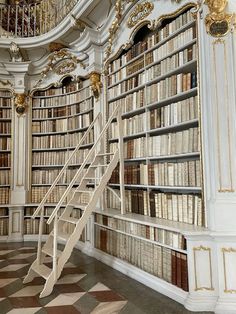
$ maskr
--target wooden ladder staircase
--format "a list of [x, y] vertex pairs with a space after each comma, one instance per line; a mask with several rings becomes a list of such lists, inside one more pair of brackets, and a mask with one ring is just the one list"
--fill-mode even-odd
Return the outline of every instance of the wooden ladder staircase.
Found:
[[[123, 157], [122, 128], [121, 124], [122, 122], [119, 108], [117, 107], [102, 130], [97, 140], [89, 152], [53, 211], [47, 222], [49, 224], [53, 223], [53, 229], [44, 244], [42, 244], [42, 237], [44, 218], [44, 207], [49, 196], [65, 172], [72, 159], [79, 150], [89, 134], [95, 126], [96, 121], [101, 126], [102, 122], [101, 114], [98, 114], [78, 145], [73, 152], [45, 196], [32, 217], [33, 218], [40, 215], [39, 235], [37, 257], [31, 266], [23, 282], [28, 283], [38, 276], [43, 277], [46, 281], [40, 297], [46, 297], [51, 293], [56, 282], [60, 276], [64, 266], [70, 257], [74, 247], [80, 238], [83, 230], [86, 225], [91, 214], [95, 208], [98, 201], [106, 188], [112, 172]], [[115, 153], [104, 153], [103, 146], [108, 128], [114, 118], [116, 118], [118, 122], [120, 132], [119, 141]], [[77, 208], [82, 209], [82, 215], [80, 219], [73, 217], [73, 210]], [[123, 187], [123, 170], [122, 163], [120, 163], [121, 185]], [[48, 261], [47, 256], [52, 257], [52, 267], [47, 266], [46, 263]], [[125, 190], [122, 187], [120, 199], [123, 200]], [[64, 248], [60, 250], [57, 243], [64, 243]], [[59, 209], [64, 205], [65, 208], [60, 216]]]

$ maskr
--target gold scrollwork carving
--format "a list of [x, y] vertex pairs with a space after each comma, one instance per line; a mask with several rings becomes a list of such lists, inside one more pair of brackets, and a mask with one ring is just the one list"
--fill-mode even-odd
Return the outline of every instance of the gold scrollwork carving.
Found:
[[17, 114], [21, 115], [25, 113], [27, 105], [26, 102], [26, 96], [27, 98], [26, 94], [17, 94], [13, 95], [15, 96], [15, 102], [16, 110]]
[[142, 20], [149, 15], [152, 11], [154, 7], [153, 3], [147, 2], [143, 2], [145, 3], [137, 4], [135, 7], [133, 11], [130, 15], [128, 19], [127, 26], [130, 28], [134, 27], [138, 22]]
[[98, 99], [100, 94], [101, 88], [102, 88], [101, 77], [100, 73], [96, 72], [91, 72], [89, 76], [91, 84], [91, 88], [93, 92], [95, 98]]
[[[193, 248], [194, 258], [194, 266], [195, 284], [195, 291], [201, 291], [203, 290], [212, 291], [214, 290], [213, 286], [212, 271], [211, 253], [211, 248], [200, 245], [199, 247], [195, 247]], [[196, 252], [203, 251], [204, 251], [208, 252], [209, 256], [210, 274], [210, 287], [203, 286], [199, 287], [198, 284], [197, 279], [197, 275], [196, 258]]]
[[225, 287], [224, 292], [227, 293], [231, 294], [236, 293], [236, 289], [228, 289], [228, 285], [226, 275], [226, 266], [225, 253], [236, 253], [236, 249], [231, 247], [229, 248], [223, 248], [221, 249], [223, 254], [223, 258], [224, 272], [224, 277]]
[[206, 15], [205, 21], [206, 29], [209, 34], [214, 37], [220, 37], [225, 36], [231, 29], [231, 25], [233, 28], [233, 20], [236, 16], [233, 14], [226, 13], [225, 10], [228, 0], [205, 0], [205, 4], [208, 6], [210, 13]]

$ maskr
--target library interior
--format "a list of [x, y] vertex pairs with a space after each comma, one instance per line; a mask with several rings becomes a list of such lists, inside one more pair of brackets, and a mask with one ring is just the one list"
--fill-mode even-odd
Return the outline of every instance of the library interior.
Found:
[[179, 314], [199, 313], [236, 314], [236, 61], [236, 0], [0, 0], [0, 314]]

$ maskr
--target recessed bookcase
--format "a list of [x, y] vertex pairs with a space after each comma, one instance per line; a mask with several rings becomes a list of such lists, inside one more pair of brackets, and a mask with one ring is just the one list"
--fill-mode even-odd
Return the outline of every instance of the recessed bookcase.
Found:
[[[91, 91], [89, 80], [82, 80], [74, 81], [69, 76], [63, 80], [61, 87], [51, 87], [48, 89], [35, 91], [32, 97], [32, 166], [31, 189], [31, 203], [36, 205], [25, 208], [24, 219], [24, 234], [38, 234], [39, 219], [32, 221], [30, 217], [46, 193], [64, 165], [70, 155], [80, 141], [89, 126], [93, 120], [94, 97]], [[94, 134], [91, 132], [75, 157], [71, 162], [67, 171], [56, 186], [48, 199], [49, 207], [45, 207], [45, 221], [51, 213], [54, 204], [57, 203], [69, 184], [94, 142]], [[45, 234], [49, 233], [49, 226], [45, 224]]]
[[[13, 97], [12, 92], [5, 90], [0, 90], [0, 205], [10, 204], [10, 200], [11, 170], [11, 138], [12, 116], [12, 101]], [[0, 228], [0, 235], [1, 233], [2, 228]], [[2, 217], [1, 220], [2, 222]]]
[[[126, 261], [188, 292], [188, 275], [186, 242], [182, 233], [189, 225], [198, 226], [205, 226], [206, 224], [202, 193], [199, 117], [197, 76], [197, 46], [196, 23], [188, 9], [179, 14], [175, 18], [163, 20], [161, 25], [156, 31], [151, 31], [145, 26], [135, 33], [133, 46], [128, 50], [123, 52], [109, 63], [107, 79], [107, 112], [109, 117], [116, 106], [120, 105], [122, 111], [124, 143], [124, 160], [125, 204], [126, 215], [119, 215], [120, 202], [111, 191], [107, 191], [107, 205], [108, 211], [95, 215], [95, 246], [102, 251]], [[117, 122], [113, 121], [108, 136], [108, 143], [109, 151], [113, 151], [118, 138]], [[109, 186], [119, 194], [119, 168], [113, 172]]]

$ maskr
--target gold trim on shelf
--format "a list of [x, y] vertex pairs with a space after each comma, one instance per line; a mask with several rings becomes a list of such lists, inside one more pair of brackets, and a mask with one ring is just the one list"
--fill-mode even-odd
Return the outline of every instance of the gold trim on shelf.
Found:
[[26, 96], [27, 98], [26, 94], [22, 94], [24, 93], [20, 94], [15, 94], [14, 97], [15, 97], [14, 101], [16, 108], [16, 110], [17, 114], [21, 115], [25, 113], [27, 105], [26, 102]]
[[91, 72], [89, 75], [90, 80], [91, 84], [91, 88], [93, 92], [95, 98], [98, 99], [101, 91], [102, 85], [101, 81], [101, 77], [100, 73], [96, 72]]
[[206, 30], [211, 36], [216, 37], [222, 37], [226, 35], [231, 29], [233, 26], [235, 15], [233, 14], [226, 13], [225, 11], [226, 5], [227, 7], [228, 0], [205, 0], [205, 4], [208, 6], [210, 13], [206, 16], [205, 20]]
[[224, 292], [227, 293], [231, 294], [236, 293], [236, 289], [228, 289], [228, 287], [226, 275], [226, 267], [225, 254], [228, 253], [236, 253], [236, 249], [231, 247], [229, 248], [222, 248], [221, 251], [222, 249], [223, 258], [224, 274], [224, 279], [225, 287]]
[[[194, 260], [194, 268], [195, 286], [195, 291], [203, 291], [201, 290], [213, 291], [215, 290], [213, 286], [212, 268], [211, 253], [211, 248], [200, 245], [199, 247], [195, 247], [193, 248]], [[196, 255], [197, 250], [198, 252], [203, 251], [208, 252], [209, 256], [210, 270], [210, 287], [204, 287], [206, 286], [198, 287], [197, 278]]]
[[138, 22], [142, 20], [150, 14], [154, 8], [154, 4], [149, 2], [143, 2], [145, 3], [140, 3], [136, 5], [134, 9], [130, 15], [127, 22], [127, 26], [130, 28], [134, 27]]

